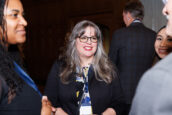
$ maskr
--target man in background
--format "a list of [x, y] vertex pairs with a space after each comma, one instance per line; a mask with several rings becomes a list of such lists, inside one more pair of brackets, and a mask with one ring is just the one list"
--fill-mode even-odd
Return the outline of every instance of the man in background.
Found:
[[145, 27], [142, 22], [144, 15], [144, 8], [141, 2], [128, 2], [125, 6], [123, 10], [123, 20], [126, 25], [126, 27], [118, 30], [114, 33], [110, 47], [109, 54], [109, 56], [112, 61], [117, 67], [119, 71], [119, 76], [124, 95], [125, 96], [126, 104], [125, 111], [123, 115], [128, 115], [128, 114], [131, 104], [135, 91], [137, 85], [143, 73], [152, 66], [154, 55], [154, 44], [156, 36], [155, 32]]
[[[134, 97], [130, 113], [130, 115], [172, 115], [172, 53], [163, 59], [152, 68], [144, 74], [138, 86], [135, 97]], [[163, 0], [165, 4], [163, 11], [163, 14], [167, 16], [168, 22], [166, 30], [166, 34], [169, 36], [172, 36], [172, 0]]]

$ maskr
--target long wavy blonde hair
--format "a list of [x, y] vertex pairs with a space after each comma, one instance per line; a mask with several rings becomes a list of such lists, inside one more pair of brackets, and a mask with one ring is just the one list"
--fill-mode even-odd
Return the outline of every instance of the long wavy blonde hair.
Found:
[[[69, 36], [69, 40], [67, 45], [67, 49], [65, 53], [65, 66], [62, 70], [60, 74], [61, 80], [64, 83], [68, 83], [69, 79], [69, 75], [72, 73], [76, 73], [76, 67], [80, 67], [81, 69], [80, 62], [81, 62], [77, 52], [76, 45], [76, 38], [83, 35], [85, 33], [85, 29], [89, 26], [94, 28], [95, 30], [95, 34], [98, 40], [97, 45], [97, 50], [94, 57], [92, 64], [96, 79], [100, 81], [104, 81], [107, 83], [111, 83], [112, 80], [117, 74], [113, 66], [103, 48], [102, 41], [102, 36], [101, 32], [99, 28], [96, 24], [92, 22], [87, 20], [84, 20], [76, 24], [72, 31], [71, 35]], [[81, 72], [80, 73], [81, 75]]]

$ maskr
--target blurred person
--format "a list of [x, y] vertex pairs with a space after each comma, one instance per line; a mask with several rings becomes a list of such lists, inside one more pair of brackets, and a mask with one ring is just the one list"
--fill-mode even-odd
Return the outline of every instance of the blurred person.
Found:
[[117, 30], [113, 35], [109, 51], [109, 56], [112, 61], [117, 67], [119, 71], [119, 76], [126, 102], [126, 108], [123, 114], [124, 115], [128, 115], [132, 101], [137, 85], [143, 73], [152, 66], [154, 58], [155, 51], [154, 48], [154, 44], [156, 36], [156, 33], [143, 25], [142, 21], [144, 17], [144, 8], [140, 1], [130, 1], [132, 2], [127, 2], [123, 10], [123, 20], [127, 27]]
[[41, 106], [41, 94], [36, 86], [32, 80], [23, 69], [21, 64], [20, 63], [17, 59], [10, 55], [9, 48], [12, 45], [23, 43], [26, 41], [26, 33], [25, 28], [27, 25], [27, 23], [23, 16], [24, 12], [22, 4], [20, 0], [0, 0], [0, 115], [38, 115], [40, 114]]
[[52, 106], [56, 108], [56, 115], [79, 115], [77, 114], [84, 115], [98, 114], [107, 115], [120, 115], [123, 108], [123, 97], [118, 77], [114, 68], [103, 48], [102, 41], [102, 35], [97, 25], [90, 21], [85, 20], [76, 24], [71, 34], [70, 34], [66, 52], [64, 56], [63, 60], [59, 60], [55, 62], [48, 77], [47, 83], [45, 89], [45, 95], [47, 95], [52, 104]]
[[171, 14], [172, 10], [171, 6], [172, 2], [171, 4], [172, 1], [170, 0], [163, 0], [164, 3], [166, 3], [165, 7], [163, 9], [163, 14], [167, 17], [168, 21], [167, 24], [166, 33], [168, 36], [172, 36], [172, 30], [171, 32], [172, 28], [172, 15]]
[[[145, 73], [140, 81], [140, 82], [137, 88], [135, 96], [133, 100], [131, 109], [130, 114], [131, 115], [172, 115], [172, 91], [171, 93], [172, 87], [172, 70], [171, 72], [172, 64], [172, 53], [170, 53], [170, 54], [157, 63], [156, 65]], [[166, 35], [172, 37], [172, 0], [164, 0], [162, 1], [166, 4], [165, 5], [163, 9], [163, 14], [167, 16], [168, 21], [166, 29]]]

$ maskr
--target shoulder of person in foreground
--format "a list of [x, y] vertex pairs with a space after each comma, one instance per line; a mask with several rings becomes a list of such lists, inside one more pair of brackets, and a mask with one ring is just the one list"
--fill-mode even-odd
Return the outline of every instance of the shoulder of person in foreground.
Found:
[[136, 92], [135, 97], [134, 97], [130, 113], [130, 115], [171, 115], [172, 113], [172, 91], [171, 93], [172, 85], [172, 70], [171, 72], [172, 66], [172, 53], [165, 58], [159, 62], [151, 69], [146, 72], [141, 79], [137, 89]]

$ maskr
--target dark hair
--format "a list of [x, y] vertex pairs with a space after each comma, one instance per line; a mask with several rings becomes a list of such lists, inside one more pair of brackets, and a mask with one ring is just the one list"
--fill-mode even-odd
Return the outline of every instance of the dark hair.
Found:
[[9, 87], [8, 92], [8, 103], [12, 102], [11, 101], [15, 96], [17, 91], [21, 89], [23, 82], [16, 72], [14, 70], [13, 60], [9, 54], [8, 50], [7, 52], [7, 47], [6, 45], [8, 37], [7, 39], [7, 33], [5, 28], [6, 24], [4, 16], [4, 11], [5, 5], [8, 5], [8, 1], [10, 0], [0, 0], [0, 75], [5, 81], [8, 87]]
[[4, 45], [2, 46], [6, 47], [7, 41], [7, 35], [5, 31], [5, 22], [6, 24], [4, 17], [4, 10], [5, 4], [8, 4], [8, 0], [0, 0], [0, 28], [1, 26], [0, 31], [0, 37], [1, 37], [0, 41], [1, 45]]
[[6, 0], [0, 0], [0, 26], [2, 26], [3, 22], [4, 11], [4, 7], [6, 2]]
[[143, 20], [144, 14], [144, 7], [141, 2], [137, 1], [130, 1], [132, 2], [127, 2], [123, 10], [124, 12], [128, 12], [131, 13], [132, 17], [136, 19]]
[[163, 26], [157, 31], [157, 34], [163, 29], [167, 27], [165, 26], [167, 25]]

